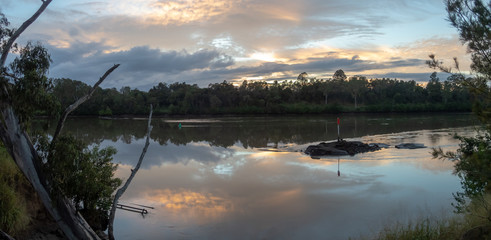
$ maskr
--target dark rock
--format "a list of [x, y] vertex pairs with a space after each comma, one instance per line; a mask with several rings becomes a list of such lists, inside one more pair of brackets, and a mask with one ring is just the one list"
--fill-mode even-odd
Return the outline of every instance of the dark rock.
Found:
[[325, 146], [318, 144], [320, 145], [312, 145], [307, 148], [305, 152], [306, 153], [312, 156], [334, 155], [336, 156], [347, 155], [348, 155], [348, 152], [343, 150], [339, 150], [335, 148], [327, 146]]
[[425, 144], [415, 143], [405, 143], [401, 144], [394, 146], [399, 149], [412, 149], [425, 148], [427, 147], [423, 145]]
[[377, 146], [381, 148], [389, 148], [390, 146], [389, 144], [379, 143], [369, 143], [369, 146]]
[[316, 145], [311, 145], [304, 151], [311, 156], [335, 156], [350, 155], [354, 155], [358, 153], [368, 152], [373, 151], [380, 150], [380, 147], [377, 145], [371, 145], [367, 144], [357, 141], [349, 141], [342, 140], [338, 141], [332, 142], [327, 143], [323, 142]]

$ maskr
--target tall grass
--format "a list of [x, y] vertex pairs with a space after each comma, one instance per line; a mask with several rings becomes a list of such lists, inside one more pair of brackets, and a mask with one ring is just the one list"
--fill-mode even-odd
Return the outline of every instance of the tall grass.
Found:
[[[491, 221], [487, 218], [490, 216], [491, 198], [491, 194], [486, 194], [482, 198], [474, 199], [468, 206], [467, 213], [455, 214], [449, 216], [437, 218], [421, 218], [404, 223], [398, 222], [386, 225], [381, 231], [370, 237], [362, 237], [361, 239], [395, 240], [448, 240], [459, 239], [471, 229], [484, 229], [488, 232], [491, 228]], [[491, 239], [491, 236], [486, 236], [485, 232], [483, 236], [478, 234], [478, 238], [468, 238], [471, 239]]]
[[27, 226], [30, 220], [26, 207], [26, 200], [17, 191], [18, 187], [25, 183], [27, 181], [7, 152], [4, 147], [0, 144], [0, 216], [0, 229], [1, 229], [9, 234], [14, 235], [18, 232], [24, 230]]
[[397, 222], [391, 225], [387, 226], [372, 239], [391, 240], [445, 240], [460, 239], [460, 237], [466, 230], [468, 226], [467, 226], [462, 218], [454, 217], [452, 218], [433, 220], [428, 218], [408, 222], [410, 223], [403, 223]]

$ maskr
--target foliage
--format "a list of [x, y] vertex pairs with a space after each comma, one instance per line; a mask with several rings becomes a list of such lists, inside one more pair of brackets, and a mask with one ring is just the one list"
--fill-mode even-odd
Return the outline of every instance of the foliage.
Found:
[[121, 180], [117, 178], [113, 178], [117, 165], [112, 163], [112, 157], [116, 152], [115, 148], [110, 147], [102, 149], [95, 145], [90, 151], [87, 146], [72, 136], [60, 136], [59, 139], [50, 146], [45, 145], [41, 145], [41, 149], [44, 155], [48, 160], [44, 166], [46, 175], [50, 185], [52, 194], [60, 194], [71, 199], [77, 209], [86, 209], [93, 210], [98, 209], [105, 210], [109, 210], [111, 203], [111, 196], [115, 189], [121, 184]]
[[0, 229], [1, 229], [12, 235], [26, 227], [30, 220], [28, 216], [26, 207], [23, 203], [25, 202], [24, 198], [18, 194], [17, 190], [18, 186], [27, 182], [6, 151], [4, 147], [0, 143], [0, 221]]
[[[2, 122], [8, 122], [2, 126], [2, 139], [19, 166], [28, 175], [31, 182], [42, 198], [46, 207], [50, 208], [50, 212], [69, 238], [80, 237], [94, 237], [94, 234], [78, 216], [74, 217], [67, 213], [71, 207], [65, 202], [65, 198], [70, 198], [78, 210], [86, 210], [85, 213], [107, 216], [107, 210], [112, 206], [111, 193], [121, 184], [121, 180], [113, 177], [117, 165], [110, 163], [115, 152], [114, 148], [99, 149], [97, 145], [90, 149], [81, 142], [70, 136], [57, 137], [55, 141], [49, 142], [45, 134], [40, 134], [36, 140], [39, 154], [29, 151], [32, 146], [29, 135], [25, 133], [30, 131], [30, 120], [35, 115], [57, 116], [59, 112], [60, 102], [53, 96], [53, 83], [46, 75], [50, 66], [51, 60], [49, 53], [43, 46], [29, 42], [24, 46], [11, 45], [17, 38], [45, 9], [52, 0], [43, 0], [43, 4], [33, 16], [24, 22], [18, 30], [10, 29], [8, 20], [0, 12], [0, 48], [2, 55], [0, 74], [0, 108], [3, 114]], [[1, 217], [2, 222], [13, 223], [20, 213], [12, 208], [12, 204], [22, 204], [16, 199], [16, 195], [4, 183], [0, 182], [1, 199], [0, 206], [2, 213]], [[57, 203], [64, 204], [69, 208], [54, 206], [48, 203], [45, 188], [51, 193]], [[11, 50], [16, 51], [20, 54], [5, 68], [5, 60]], [[116, 65], [101, 78], [98, 84], [113, 70], [120, 65]], [[10, 224], [4, 228], [11, 228]], [[41, 172], [38, 166], [43, 167]]]
[[[461, 180], [463, 191], [455, 193], [454, 196], [457, 202], [455, 206], [458, 212], [467, 212], [468, 203], [467, 199], [480, 199], [485, 192], [491, 192], [491, 167], [490, 163], [491, 155], [491, 136], [488, 131], [473, 137], [468, 137], [454, 136], [461, 141], [457, 152], [443, 152], [442, 149], [434, 149], [433, 153], [432, 153], [435, 158], [449, 159], [455, 161], [455, 172]], [[487, 217], [491, 220], [491, 215]]]
[[487, 77], [491, 76], [491, 63], [490, 59], [491, 55], [491, 2], [486, 3], [481, 0], [447, 0], [446, 4], [449, 20], [458, 31], [462, 42], [467, 44], [468, 50], [471, 54], [472, 60], [471, 68], [479, 74]]
[[[434, 157], [450, 159], [455, 161], [455, 172], [461, 179], [463, 191], [453, 194], [457, 202], [455, 205], [458, 212], [470, 212], [469, 206], [478, 204], [489, 210], [487, 201], [483, 200], [485, 195], [491, 193], [491, 93], [489, 83], [491, 79], [491, 34], [490, 30], [491, 24], [491, 2], [485, 3], [481, 0], [447, 0], [446, 4], [449, 20], [458, 31], [462, 42], [467, 45], [472, 57], [472, 63], [471, 68], [474, 72], [474, 77], [469, 78], [458, 72], [453, 74], [450, 78], [454, 84], [463, 86], [469, 89], [473, 96], [474, 104], [473, 110], [485, 127], [485, 131], [474, 137], [462, 137], [456, 136], [461, 142], [457, 152], [444, 152], [440, 149], [435, 149], [433, 153]], [[443, 65], [441, 61], [436, 60], [434, 55], [430, 55], [429, 66], [451, 73], [452, 69]], [[491, 211], [487, 210], [482, 217], [491, 222]], [[460, 72], [458, 61], [454, 59], [456, 69]]]
[[46, 76], [51, 60], [49, 55], [46, 49], [40, 45], [34, 45], [29, 43], [20, 50], [20, 56], [15, 59], [10, 66], [12, 73], [13, 83], [11, 93], [14, 109], [18, 116], [21, 122], [28, 123], [34, 114], [35, 113], [41, 113], [54, 116], [59, 109], [59, 104], [50, 92], [53, 86], [51, 81]]
[[[58, 104], [54, 97], [50, 94], [53, 86], [51, 80], [45, 76], [50, 66], [51, 60], [50, 56], [45, 48], [39, 44], [33, 44], [29, 41], [26, 46], [20, 48], [15, 44], [12, 50], [20, 52], [19, 54], [8, 67], [1, 69], [0, 86], [2, 90], [0, 95], [0, 99], [5, 102], [12, 102], [15, 111], [20, 120], [24, 125], [28, 125], [31, 118], [35, 114], [55, 115], [59, 108]], [[14, 32], [14, 29], [9, 28], [10, 23], [4, 15], [0, 12], [0, 52], [4, 49], [8, 40]]]
[[[295, 114], [312, 113], [336, 113], [342, 111], [371, 112], [406, 112], [429, 111], [471, 111], [471, 97], [466, 87], [447, 80], [442, 83], [433, 73], [430, 77], [429, 82], [426, 87], [413, 81], [405, 81], [393, 79], [368, 79], [362, 76], [354, 76], [347, 81], [334, 79], [314, 79], [298, 81], [287, 81], [268, 83], [261, 81], [244, 82], [238, 87], [226, 81], [212, 84], [205, 88], [183, 83], [174, 83], [169, 85], [165, 83], [160, 83], [146, 92], [128, 87], [124, 87], [119, 90], [113, 89], [98, 89], [91, 100], [77, 109], [73, 114], [82, 115], [97, 115], [101, 116], [135, 114], [139, 115], [148, 113], [147, 106], [151, 104], [155, 107], [155, 114], [280, 114], [291, 113]], [[55, 79], [53, 92], [64, 107], [89, 86], [79, 81], [67, 79]], [[302, 72], [301, 77], [307, 78]]]
[[[0, 12], [0, 50], [3, 50], [6, 45], [9, 38], [13, 35], [15, 29], [9, 28], [10, 23], [3, 13]], [[13, 45], [13, 50], [15, 50], [17, 49], [17, 45]]]
[[347, 78], [347, 76], [346, 75], [342, 69], [340, 69], [336, 71], [335, 72], [333, 75], [333, 79], [341, 81], [345, 81]]

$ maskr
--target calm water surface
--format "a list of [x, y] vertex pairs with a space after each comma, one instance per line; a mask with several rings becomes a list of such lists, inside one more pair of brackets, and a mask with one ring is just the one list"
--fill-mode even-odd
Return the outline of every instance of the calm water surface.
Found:
[[[459, 143], [448, 134], [473, 135], [475, 120], [467, 114], [411, 115], [341, 115], [341, 134], [344, 139], [386, 143], [393, 146], [379, 151], [348, 157], [313, 159], [301, 152], [310, 144], [333, 140], [337, 137], [336, 116], [233, 117], [184, 119], [180, 118], [154, 118], [151, 143], [142, 166], [120, 202], [130, 205], [134, 203], [155, 207], [146, 216], [118, 209], [115, 221], [115, 234], [117, 239], [345, 239], [362, 235], [369, 236], [393, 221], [404, 221], [417, 217], [440, 214], [451, 211], [452, 193], [460, 189], [459, 179], [452, 174], [453, 163], [430, 158], [431, 147], [441, 147], [446, 150], [455, 150]], [[65, 128], [88, 142], [117, 147], [116, 161], [119, 165], [117, 176], [126, 180], [137, 161], [144, 144], [146, 120], [69, 119]], [[396, 149], [394, 145], [400, 143], [423, 143], [430, 148], [412, 150]]]

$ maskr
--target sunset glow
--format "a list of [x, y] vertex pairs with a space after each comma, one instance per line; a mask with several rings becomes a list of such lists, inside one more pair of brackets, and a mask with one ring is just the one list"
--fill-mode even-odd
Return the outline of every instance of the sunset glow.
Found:
[[255, 53], [251, 54], [250, 58], [257, 60], [268, 62], [274, 62], [276, 59], [273, 53]]
[[[337, 69], [343, 69], [348, 76], [365, 75], [369, 78], [386, 77], [426, 82], [432, 71], [425, 64], [429, 54], [436, 54], [440, 58], [450, 62], [453, 57], [457, 57], [464, 72], [468, 71], [469, 57], [458, 39], [456, 32], [445, 19], [446, 13], [442, 1], [415, 1], [399, 0], [387, 2], [383, 1], [286, 1], [273, 0], [261, 1], [243, 0], [239, 1], [223, 0], [182, 0], [60, 1], [54, 0], [49, 9], [18, 41], [22, 44], [29, 40], [42, 42], [50, 51], [53, 61], [50, 77], [66, 77], [91, 83], [110, 65], [121, 62], [121, 67], [105, 82], [103, 87], [113, 87], [130, 86], [134, 88], [147, 89], [161, 82], [180, 82], [195, 83], [202, 86], [221, 81], [238, 82], [244, 80], [274, 81], [295, 79], [301, 71], [318, 78], [329, 78]], [[41, 5], [38, 1], [22, 0], [4, 0], [1, 9], [16, 28]], [[145, 62], [151, 63], [137, 71], [133, 68]]]

